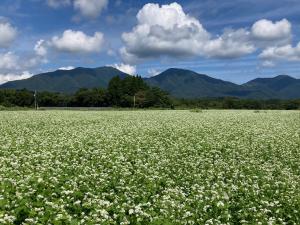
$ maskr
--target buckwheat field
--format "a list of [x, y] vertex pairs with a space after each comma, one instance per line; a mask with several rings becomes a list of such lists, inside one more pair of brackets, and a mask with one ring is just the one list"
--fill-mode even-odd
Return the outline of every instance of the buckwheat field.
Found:
[[221, 111], [213, 110], [196, 112], [184, 111], [52, 111], [0, 112], [0, 224], [158, 224], [165, 225], [180, 224], [300, 224], [300, 111]]

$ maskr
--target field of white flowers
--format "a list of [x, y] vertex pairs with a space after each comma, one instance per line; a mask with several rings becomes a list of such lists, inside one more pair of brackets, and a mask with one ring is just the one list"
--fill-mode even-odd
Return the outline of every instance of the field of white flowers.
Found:
[[160, 225], [181, 224], [300, 224], [300, 111], [205, 111], [199, 112], [179, 111], [27, 111], [25, 112], [0, 112], [0, 224], [155, 224]]

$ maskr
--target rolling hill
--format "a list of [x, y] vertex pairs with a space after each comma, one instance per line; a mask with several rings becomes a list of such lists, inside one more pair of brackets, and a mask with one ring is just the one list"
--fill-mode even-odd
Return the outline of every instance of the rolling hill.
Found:
[[241, 85], [236, 84], [218, 79], [212, 78], [206, 75], [196, 73], [192, 71], [180, 69], [176, 69], [169, 69], [154, 77], [146, 79], [146, 82], [151, 85], [160, 87], [162, 89], [167, 91], [172, 95], [176, 97], [183, 98], [213, 97], [220, 97], [229, 96], [242, 98], [265, 99], [277, 98], [281, 99], [300, 98], [300, 80], [284, 75], [279, 76], [272, 78], [258, 78]]
[[[149, 85], [159, 87], [168, 92], [174, 97], [183, 98], [219, 97], [231, 96], [233, 97], [259, 99], [269, 99], [273, 98], [284, 99], [291, 99], [300, 98], [300, 80], [286, 75], [282, 75], [271, 78], [258, 78], [250, 81], [244, 84], [240, 85], [214, 78], [188, 70], [171, 68], [153, 77], [144, 79]], [[73, 93], [81, 88], [106, 87], [112, 77], [119, 75], [122, 79], [129, 75], [118, 70], [112, 67], [101, 67], [93, 69], [80, 67], [72, 70], [60, 70], [36, 75], [28, 79], [8, 82], [0, 86], [3, 89], [23, 89], [54, 92]]]
[[0, 88], [13, 89], [23, 89], [54, 92], [71, 93], [75, 92], [81, 88], [86, 88], [101, 87], [105, 88], [113, 77], [118, 75], [122, 78], [128, 75], [112, 67], [101, 67], [93, 69], [87, 68], [83, 68], [79, 67], [71, 70], [57, 70], [57, 71], [39, 74], [27, 79], [8, 82], [0, 86]]
[[221, 80], [212, 78], [208, 76], [201, 74], [196, 73], [188, 70], [178, 69], [171, 68], [154, 77], [146, 79], [145, 80], [148, 84], [153, 86], [157, 86], [164, 90], [168, 92], [175, 97], [194, 98], [199, 96], [204, 97], [215, 97], [226, 96], [226, 93], [239, 89], [239, 85]]
[[259, 78], [252, 80], [248, 82], [243, 85], [244, 88], [248, 88], [254, 91], [255, 90], [256, 91], [263, 90], [271, 95], [270, 97], [285, 98], [287, 99], [292, 98], [300, 98], [300, 80], [286, 75], [280, 75], [273, 78]]

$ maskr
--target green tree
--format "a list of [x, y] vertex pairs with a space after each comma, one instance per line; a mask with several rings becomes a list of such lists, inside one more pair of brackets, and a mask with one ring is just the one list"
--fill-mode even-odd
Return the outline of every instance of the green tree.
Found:
[[120, 77], [118, 76], [116, 76], [111, 79], [108, 85], [107, 93], [108, 99], [111, 104], [115, 106], [119, 106], [121, 101], [122, 93], [123, 95], [122, 81]]
[[103, 89], [94, 88], [92, 89], [87, 89], [83, 88], [85, 89], [81, 89], [75, 93], [74, 99], [74, 103], [76, 106], [85, 107], [99, 107], [106, 106], [106, 91]]

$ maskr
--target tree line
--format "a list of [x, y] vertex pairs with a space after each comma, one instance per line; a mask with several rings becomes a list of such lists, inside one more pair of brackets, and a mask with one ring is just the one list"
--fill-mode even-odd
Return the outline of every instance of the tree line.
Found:
[[[118, 76], [111, 78], [107, 89], [101, 88], [95, 88], [89, 89], [85, 88], [79, 89], [75, 94], [69, 94], [46, 92], [37, 92], [36, 99], [39, 107], [129, 107], [146, 108], [153, 107], [168, 108], [172, 107], [172, 102], [167, 92], [163, 91], [156, 87], [151, 87], [145, 83], [140, 76], [127, 76], [126, 78], [122, 79]], [[23, 107], [34, 107], [35, 101], [34, 92], [24, 89], [20, 90], [6, 89], [2, 89], [0, 92], [0, 105], [7, 107], [12, 107], [16, 106]]]
[[[139, 76], [129, 76], [123, 79], [117, 76], [110, 80], [107, 89], [97, 88], [88, 89], [84, 88], [79, 90], [73, 94], [69, 94], [45, 92], [38, 92], [36, 96], [37, 103], [41, 107], [124, 107], [149, 108], [153, 107], [160, 108], [190, 108], [213, 109], [300, 109], [300, 99], [296, 100], [289, 100], [271, 99], [267, 100], [255, 99], [241, 99], [232, 97], [212, 98], [190, 99], [178, 99], [170, 97], [167, 92], [164, 91], [157, 87], [151, 87], [143, 81], [143, 79]], [[25, 89], [21, 90], [3, 89], [0, 92], [0, 106], [9, 107], [34, 107], [35, 101], [34, 92]]]
[[280, 109], [291, 110], [300, 109], [300, 99], [292, 99], [288, 100], [280, 99], [242, 99], [234, 97], [221, 97], [219, 98], [213, 98], [191, 99], [174, 99], [173, 103], [175, 108], [190, 108], [213, 109], [255, 109], [259, 110], [259, 109], [282, 110]]

